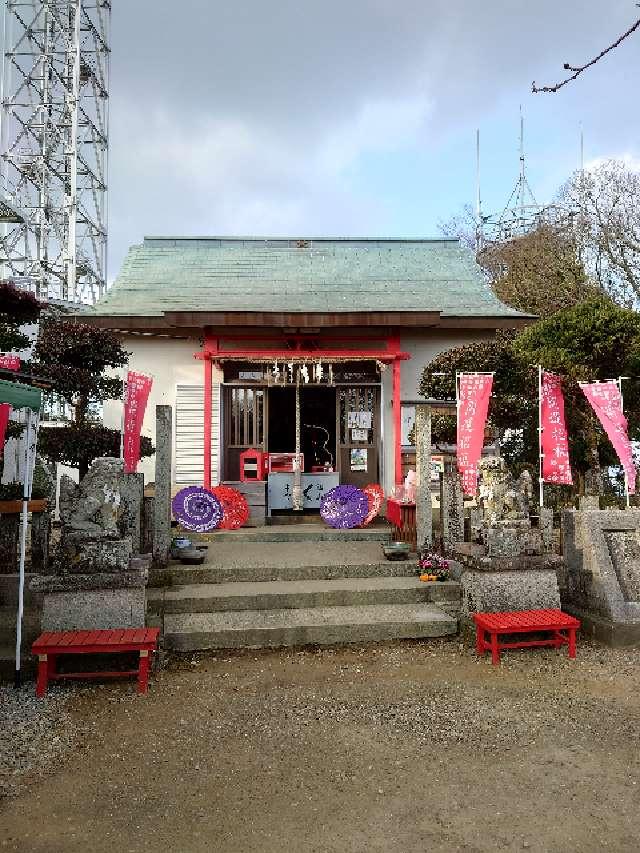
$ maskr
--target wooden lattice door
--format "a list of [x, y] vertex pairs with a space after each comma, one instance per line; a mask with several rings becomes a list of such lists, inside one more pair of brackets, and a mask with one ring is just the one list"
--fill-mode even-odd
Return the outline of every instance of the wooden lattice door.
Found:
[[224, 409], [224, 439], [225, 451], [224, 480], [229, 481], [237, 481], [240, 477], [239, 456], [246, 449], [264, 449], [264, 413], [265, 390], [259, 387], [239, 386], [225, 386]]
[[340, 482], [360, 487], [379, 480], [379, 471], [380, 420], [379, 387], [370, 385], [339, 387], [337, 397], [337, 426]]

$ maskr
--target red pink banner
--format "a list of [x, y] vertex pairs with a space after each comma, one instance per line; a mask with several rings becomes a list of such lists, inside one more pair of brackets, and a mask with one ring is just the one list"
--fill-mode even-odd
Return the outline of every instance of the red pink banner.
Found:
[[0, 355], [0, 368], [7, 370], [16, 371], [20, 370], [21, 365], [21, 361], [19, 357], [14, 355]]
[[568, 435], [566, 426], [561, 377], [549, 372], [542, 372], [541, 395], [541, 416], [542, 476], [544, 482], [556, 484], [571, 485], [573, 481], [570, 465], [568, 443]]
[[123, 446], [124, 468], [125, 473], [135, 473], [140, 457], [140, 436], [146, 407], [153, 379], [145, 375], [130, 371], [128, 371], [124, 403]]
[[478, 467], [484, 441], [484, 434], [494, 375], [486, 374], [460, 374], [458, 381], [457, 454], [457, 467], [460, 474], [464, 493], [468, 495], [474, 495], [477, 489]]
[[[0, 456], [3, 454], [7, 428], [10, 415], [11, 407], [7, 402], [0, 405]], [[7, 370], [16, 371], [20, 370], [21, 364], [20, 357], [13, 355], [0, 355], [0, 368]]]
[[635, 494], [636, 488], [636, 469], [634, 464], [631, 443], [628, 436], [628, 424], [622, 410], [622, 399], [618, 384], [614, 381], [608, 382], [580, 383], [581, 388], [599, 419], [616, 452], [625, 472], [628, 494]]

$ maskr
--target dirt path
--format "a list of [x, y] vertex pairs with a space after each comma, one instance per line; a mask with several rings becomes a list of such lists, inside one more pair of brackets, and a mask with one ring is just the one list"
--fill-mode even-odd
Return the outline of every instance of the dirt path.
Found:
[[553, 650], [506, 654], [500, 669], [476, 658], [465, 645], [444, 641], [430, 644], [406, 643], [375, 648], [212, 655], [175, 660], [154, 680], [148, 698], [137, 697], [128, 683], [78, 689], [68, 709], [78, 730], [73, 751], [53, 775], [29, 779], [29, 789], [0, 805], [0, 849], [25, 853], [137, 853], [141, 851], [189, 853], [311, 853], [473, 851], [542, 851], [548, 853], [640, 850], [640, 652], [610, 651], [582, 644], [575, 663]]

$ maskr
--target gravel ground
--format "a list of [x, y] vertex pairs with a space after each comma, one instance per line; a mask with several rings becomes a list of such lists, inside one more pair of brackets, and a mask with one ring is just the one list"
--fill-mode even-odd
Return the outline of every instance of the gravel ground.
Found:
[[65, 689], [56, 690], [45, 703], [35, 698], [33, 684], [27, 684], [17, 691], [12, 686], [0, 685], [0, 798], [17, 795], [23, 791], [27, 777], [42, 776], [57, 766], [68, 754], [76, 739], [77, 729], [74, 719], [67, 709], [71, 693]]
[[138, 697], [129, 682], [51, 690], [47, 701], [36, 703], [27, 691], [3, 690], [0, 778], [8, 795], [0, 807], [1, 848], [26, 853], [100, 853], [112, 850], [193, 853], [270, 853], [420, 851], [535, 851], [542, 853], [640, 850], [640, 651], [609, 650], [582, 642], [575, 662], [553, 649], [505, 653], [500, 668], [477, 658], [465, 642], [447, 640], [360, 648], [206, 654], [171, 659], [152, 682], [148, 697]]

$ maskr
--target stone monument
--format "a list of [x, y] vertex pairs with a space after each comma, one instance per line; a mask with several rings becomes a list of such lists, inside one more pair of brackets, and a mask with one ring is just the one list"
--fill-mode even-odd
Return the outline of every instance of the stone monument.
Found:
[[61, 479], [59, 504], [61, 524], [60, 540], [54, 552], [51, 565], [52, 573], [36, 576], [31, 583], [31, 591], [43, 593], [42, 630], [89, 629], [143, 627], [145, 622], [145, 587], [150, 559], [133, 555], [132, 536], [127, 534], [133, 509], [130, 483], [124, 473], [122, 460], [111, 458], [95, 459], [79, 486], [66, 476]]
[[450, 553], [455, 544], [464, 542], [464, 498], [461, 481], [457, 470], [449, 469], [442, 473], [440, 479], [440, 516], [442, 544], [444, 554]]
[[431, 491], [431, 406], [421, 403], [416, 406], [415, 436], [416, 446], [416, 536], [418, 551], [431, 546], [433, 538], [432, 502]]
[[155, 568], [162, 568], [168, 566], [171, 537], [171, 494], [172, 472], [172, 407], [165, 405], [156, 405], [156, 452], [155, 475], [154, 515], [153, 526], [153, 560]]
[[612, 646], [640, 646], [640, 509], [614, 510], [584, 509], [563, 511], [562, 520], [565, 568], [563, 590], [563, 606], [567, 611], [581, 619], [583, 631]]
[[471, 542], [455, 543], [447, 554], [460, 565], [454, 568], [461, 580], [463, 597], [462, 617], [468, 619], [473, 612], [502, 611], [561, 607], [557, 575], [559, 559], [552, 554], [553, 536], [553, 515], [551, 510], [541, 509], [537, 526], [533, 522], [531, 506], [533, 492], [531, 477], [526, 471], [515, 481], [501, 457], [487, 457], [479, 464], [479, 505], [471, 523]]

